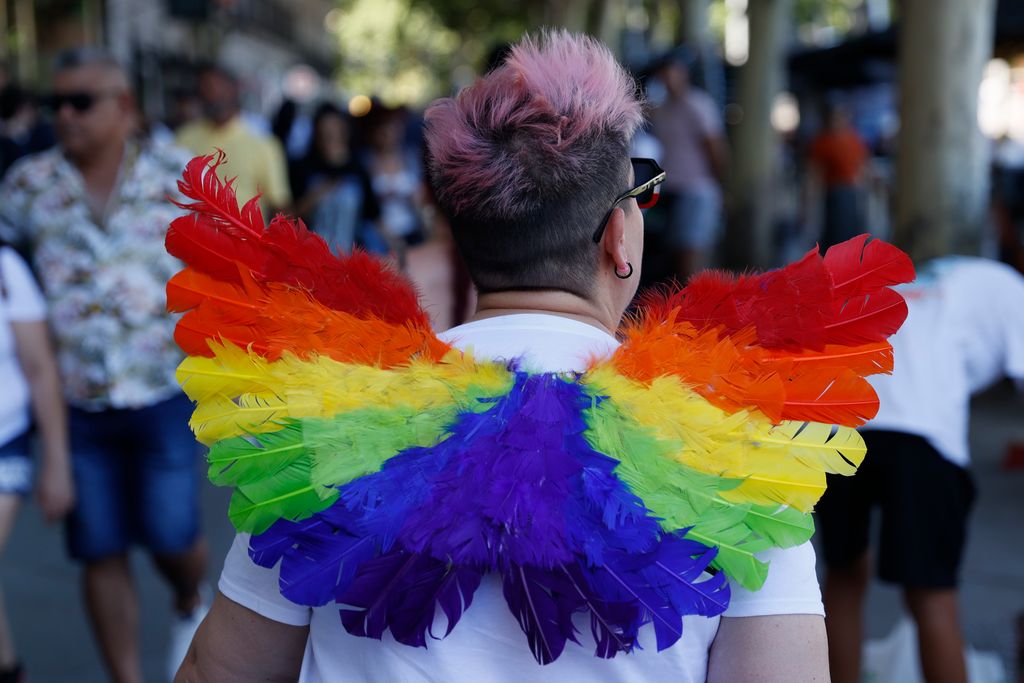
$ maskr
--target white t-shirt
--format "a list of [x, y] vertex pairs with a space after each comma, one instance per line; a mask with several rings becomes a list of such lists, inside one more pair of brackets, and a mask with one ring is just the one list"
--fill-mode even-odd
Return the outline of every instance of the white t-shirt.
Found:
[[[588, 642], [589, 626], [583, 614], [579, 623], [582, 647], [569, 642], [561, 656], [550, 665], [539, 666], [530, 653], [526, 638], [503, 598], [499, 577], [487, 575], [474, 595], [472, 603], [448, 638], [429, 642], [427, 649], [398, 644], [386, 633], [382, 641], [351, 636], [343, 628], [335, 605], [312, 609], [293, 604], [279, 594], [277, 569], [265, 569], [254, 564], [247, 555], [248, 536], [239, 534], [229, 552], [219, 584], [220, 591], [230, 599], [270, 619], [295, 626], [311, 626], [299, 683], [346, 681], [365, 683], [595, 683], [704, 682], [709, 650], [718, 628], [720, 618], [684, 617], [684, 636], [672, 647], [660, 653], [656, 649], [653, 628], [649, 623], [639, 632], [642, 649], [607, 660], [597, 658]], [[590, 358], [607, 356], [618, 344], [614, 338], [595, 327], [563, 317], [544, 315], [514, 315], [482, 320], [457, 327], [440, 336], [460, 348], [471, 349], [478, 358], [521, 359], [521, 368], [536, 371], [582, 370]], [[751, 593], [733, 584], [731, 602], [725, 616], [736, 617], [785, 614], [824, 614], [815, 573], [815, 554], [809, 542], [794, 549], [766, 551], [761, 557], [771, 562], [770, 576], [760, 591]], [[444, 633], [444, 617], [440, 613], [434, 631]]]
[[906, 432], [922, 436], [948, 460], [964, 468], [969, 464], [968, 433], [970, 396], [1004, 376], [1024, 381], [1024, 278], [1008, 266], [991, 260], [969, 257], [950, 257], [935, 261], [922, 268], [916, 281], [899, 289], [907, 301], [909, 312], [906, 322], [891, 339], [894, 350], [895, 367], [892, 375], [879, 375], [869, 378], [880, 399], [880, 412], [865, 428]]
[[16, 354], [15, 340], [10, 324], [17, 322], [36, 322], [45, 320], [46, 310], [44, 299], [29, 269], [17, 252], [8, 247], [1, 247], [0, 252], [0, 282], [2, 286], [0, 297], [0, 380], [4, 388], [0, 395], [0, 445], [6, 443], [26, 430], [30, 424], [30, 389], [24, 376]]
[[697, 192], [718, 195], [720, 191], [705, 144], [706, 138], [718, 138], [722, 136], [722, 115], [714, 99], [706, 92], [697, 88], [691, 88], [677, 100], [668, 99], [659, 106], [652, 109], [649, 116], [652, 134], [658, 139], [662, 148], [661, 164], [668, 174], [664, 183], [664, 191], [679, 192]]

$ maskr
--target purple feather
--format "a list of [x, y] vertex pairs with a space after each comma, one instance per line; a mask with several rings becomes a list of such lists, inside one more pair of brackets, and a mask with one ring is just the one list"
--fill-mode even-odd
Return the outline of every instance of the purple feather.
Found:
[[[579, 386], [550, 375], [529, 377], [521, 374], [513, 390], [487, 414], [478, 417], [484, 423], [472, 430], [472, 438], [460, 444], [444, 471], [433, 480], [431, 495], [421, 507], [410, 515], [400, 534], [404, 548], [450, 558], [457, 563], [468, 563], [497, 568], [499, 557], [507, 563], [551, 567], [573, 559], [565, 512], [584, 466], [569, 454], [568, 440], [581, 440], [586, 426], [581, 416], [582, 394]], [[461, 441], [458, 432], [446, 443]]]
[[631, 601], [609, 601], [594, 592], [578, 565], [560, 567], [573, 590], [579, 597], [580, 609], [588, 611], [591, 619], [591, 632], [596, 645], [595, 655], [604, 658], [612, 658], [619, 652], [630, 652], [636, 645], [637, 633], [644, 622], [639, 607]]
[[643, 610], [644, 622], [650, 621], [654, 625], [658, 651], [673, 645], [682, 635], [682, 616], [691, 614], [714, 616], [722, 613], [728, 605], [730, 593], [729, 586], [722, 573], [699, 580], [717, 551], [691, 540], [667, 534], [654, 552], [645, 554], [609, 553], [603, 565], [585, 569], [584, 573], [597, 592], [608, 600], [631, 602]]
[[510, 565], [503, 570], [503, 591], [507, 604], [526, 635], [531, 651], [538, 662], [542, 664], [551, 663], [561, 655], [567, 640], [578, 643], [572, 617], [579, 607], [580, 603], [565, 575], [555, 570], [544, 571], [534, 567], [519, 565]]
[[721, 614], [729, 598], [724, 576], [700, 579], [715, 551], [677, 534], [666, 534], [643, 504], [614, 473], [619, 462], [591, 448], [585, 437], [584, 411], [596, 400], [566, 376], [517, 373], [513, 388], [482, 413], [461, 413], [445, 440], [433, 447], [408, 449], [385, 462], [381, 470], [340, 487], [337, 503], [303, 522], [280, 521], [252, 541], [250, 552], [257, 563], [273, 567], [279, 560], [282, 594], [299, 604], [320, 605], [333, 600], [341, 605], [341, 623], [353, 635], [378, 638], [388, 629], [398, 642], [425, 647], [439, 605], [447, 618], [447, 636], [468, 607], [484, 573], [500, 571], [506, 601], [522, 627], [534, 656], [543, 664], [555, 660], [569, 641], [577, 642], [573, 614], [588, 611], [597, 656], [607, 657], [636, 648], [640, 626], [653, 620], [659, 650], [681, 638], [683, 614]]
[[352, 607], [340, 610], [342, 622], [347, 631], [354, 635], [380, 639], [388, 627], [397, 641], [408, 645], [426, 647], [426, 636], [431, 630], [435, 615], [435, 606], [439, 604], [448, 621], [445, 636], [449, 634], [469, 606], [483, 576], [482, 572], [451, 565], [426, 556], [400, 551], [395, 551], [363, 564], [347, 592], [339, 596], [338, 602]]

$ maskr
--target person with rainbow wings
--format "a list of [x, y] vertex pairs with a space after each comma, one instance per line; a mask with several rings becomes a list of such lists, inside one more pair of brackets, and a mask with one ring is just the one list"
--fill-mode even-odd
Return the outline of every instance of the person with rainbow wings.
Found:
[[646, 296], [624, 317], [635, 295], [643, 242], [642, 206], [652, 204], [664, 175], [651, 160], [629, 160], [629, 141], [643, 119], [632, 81], [604, 46], [587, 37], [552, 31], [516, 45], [503, 63], [455, 98], [437, 101], [426, 113], [431, 182], [480, 295], [472, 321], [435, 335], [408, 282], [366, 254], [337, 255], [303, 226], [279, 216], [265, 226], [255, 199], [239, 208], [232, 189], [217, 177], [218, 158], [195, 158], [180, 184], [192, 214], [173, 222], [167, 249], [188, 265], [168, 285], [169, 306], [184, 313], [175, 336], [188, 355], [178, 377], [197, 406], [191, 423], [199, 440], [208, 445], [211, 481], [234, 489], [228, 515], [239, 533], [226, 561], [215, 602], [178, 676], [178, 681], [274, 681], [477, 682], [828, 680], [821, 598], [815, 577], [811, 510], [824, 490], [826, 473], [853, 474], [865, 451], [855, 428], [879, 406], [865, 375], [892, 370], [891, 336], [906, 316], [906, 304], [889, 286], [913, 279], [913, 266], [899, 249], [863, 236], [761, 275], [700, 274], [684, 288]]

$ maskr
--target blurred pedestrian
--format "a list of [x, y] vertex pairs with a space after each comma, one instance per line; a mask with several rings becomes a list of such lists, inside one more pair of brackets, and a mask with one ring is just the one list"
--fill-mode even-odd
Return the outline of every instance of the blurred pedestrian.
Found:
[[187, 88], [178, 88], [172, 91], [170, 112], [165, 122], [168, 128], [174, 131], [178, 131], [185, 126], [200, 119], [202, 115], [202, 103], [194, 90]]
[[[46, 322], [46, 305], [30, 270], [15, 250], [6, 245], [0, 245], [0, 379], [5, 389], [0, 402], [0, 552], [4, 548], [22, 500], [32, 490], [33, 472], [31, 435], [33, 421], [40, 436], [41, 467], [36, 482], [36, 493], [44, 518], [51, 522], [62, 519], [74, 503], [74, 492], [68, 450], [66, 410], [62, 396], [57, 366]], [[19, 683], [24, 675], [18, 659], [3, 604], [0, 600], [0, 683]]]
[[[856, 477], [829, 477], [828, 489], [816, 508], [827, 570], [824, 593], [832, 678], [835, 683], [854, 683], [860, 680], [864, 598], [870, 580], [869, 549], [875, 546], [878, 578], [902, 587], [906, 605], [917, 625], [921, 668], [928, 683], [967, 681], [957, 596], [958, 574], [966, 541], [968, 517], [976, 492], [969, 470], [968, 427], [971, 395], [1005, 376], [1024, 382], [1024, 278], [1004, 264], [980, 258], [952, 257], [935, 261], [920, 269], [917, 281], [901, 289], [910, 311], [906, 322], [893, 339], [895, 371], [870, 378], [882, 404], [878, 415], [862, 429], [868, 453]], [[870, 512], [875, 506], [881, 509], [881, 533], [877, 545], [869, 541]]]
[[50, 148], [55, 144], [53, 129], [41, 116], [38, 105], [34, 96], [16, 84], [9, 84], [0, 91], [0, 177], [2, 177], [14, 162], [24, 156]]
[[811, 167], [824, 191], [824, 223], [820, 246], [823, 251], [833, 245], [851, 238], [865, 231], [863, 184], [865, 170], [869, 155], [867, 146], [851, 123], [849, 114], [843, 106], [834, 103], [827, 109], [825, 126], [813, 140], [809, 149], [808, 159]]
[[407, 119], [405, 109], [376, 106], [369, 115], [367, 140], [366, 165], [371, 177], [373, 189], [380, 203], [382, 228], [392, 250], [401, 253], [406, 248], [418, 245], [425, 241], [427, 236], [421, 213], [424, 205], [424, 177], [420, 150], [412, 149], [405, 144]]
[[299, 109], [297, 103], [293, 100], [289, 98], [285, 98], [277, 109], [270, 121], [271, 132], [286, 153], [286, 157], [288, 157], [288, 142], [299, 116]]
[[665, 239], [668, 247], [672, 252], [677, 277], [684, 279], [708, 264], [717, 240], [721, 221], [722, 201], [721, 188], [726, 169], [728, 155], [720, 109], [710, 95], [690, 83], [690, 53], [680, 49], [668, 54], [654, 74], [666, 89], [666, 100], [650, 111], [650, 130], [662, 146], [662, 164], [668, 174], [663, 189], [663, 212], [668, 216]]
[[227, 176], [235, 178], [234, 188], [240, 197], [251, 197], [261, 193], [263, 210], [271, 214], [288, 208], [292, 200], [287, 178], [287, 167], [284, 153], [280, 144], [273, 136], [255, 130], [242, 115], [240, 82], [232, 73], [222, 67], [210, 65], [200, 70], [198, 77], [198, 89], [203, 115], [201, 119], [185, 125], [178, 132], [178, 143], [196, 155], [210, 155], [219, 149], [225, 152], [227, 160], [222, 169]]
[[166, 310], [164, 285], [180, 265], [162, 249], [167, 224], [181, 212], [167, 199], [178, 195], [175, 183], [187, 159], [184, 151], [137, 137], [136, 105], [125, 72], [107, 52], [96, 48], [78, 48], [57, 57], [50, 99], [59, 147], [18, 161], [0, 186], [0, 218], [11, 239], [27, 245], [48, 304], [69, 413], [72, 468], [78, 498], [65, 528], [69, 555], [84, 566], [84, 597], [91, 625], [111, 679], [120, 683], [141, 681], [139, 654], [139, 602], [127, 553], [133, 544], [145, 546], [173, 591], [175, 620], [170, 658], [175, 668], [204, 610], [199, 588], [206, 564], [206, 546], [200, 535], [195, 441], [184, 425], [193, 406], [176, 386], [175, 370], [181, 358], [172, 338], [174, 319]]
[[308, 152], [301, 160], [293, 164], [290, 175], [293, 194], [296, 198], [295, 211], [313, 231], [324, 237], [335, 251], [351, 252], [353, 245], [358, 241], [365, 243], [364, 234], [377, 232], [381, 211], [369, 174], [358, 158], [352, 152], [350, 141], [351, 133], [350, 123], [345, 113], [331, 103], [325, 103], [318, 108], [314, 116], [312, 138]]

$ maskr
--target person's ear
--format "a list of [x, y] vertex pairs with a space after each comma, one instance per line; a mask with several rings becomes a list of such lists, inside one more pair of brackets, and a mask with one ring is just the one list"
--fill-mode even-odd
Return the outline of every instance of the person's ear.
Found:
[[611, 212], [602, 238], [601, 246], [603, 250], [609, 257], [613, 263], [617, 274], [628, 272], [632, 267], [629, 261], [626, 240], [626, 220], [625, 211], [620, 207], [616, 206]]

